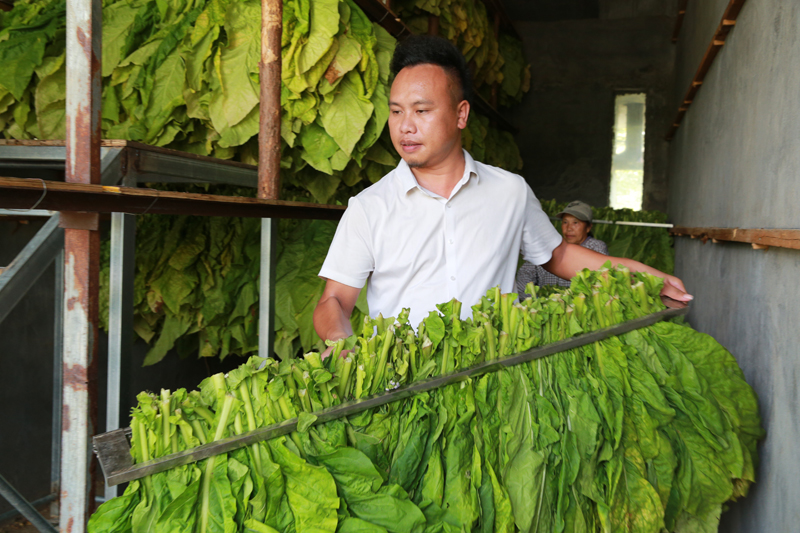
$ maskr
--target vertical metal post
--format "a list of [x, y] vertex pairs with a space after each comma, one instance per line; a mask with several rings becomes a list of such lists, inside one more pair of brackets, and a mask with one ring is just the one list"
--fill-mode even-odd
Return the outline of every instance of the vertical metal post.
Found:
[[[278, 199], [280, 192], [280, 170], [281, 148], [280, 126], [281, 108], [280, 100], [281, 82], [282, 0], [262, 0], [260, 80], [260, 116], [258, 182], [258, 197], [264, 199]], [[267, 357], [272, 354], [274, 333], [274, 289], [275, 239], [277, 221], [270, 219], [262, 219], [261, 241], [260, 292], [259, 317], [259, 356]]]
[[[106, 419], [106, 432], [120, 428], [120, 420], [128, 400], [128, 387], [127, 370], [130, 364], [133, 330], [133, 320], [134, 310], [133, 306], [135, 249], [135, 216], [122, 213], [113, 213], [111, 224], [109, 323], [108, 369]], [[105, 500], [117, 497], [117, 486], [105, 486]]]
[[57, 495], [50, 507], [51, 519], [56, 519], [59, 515], [60, 472], [61, 464], [62, 388], [63, 368], [62, 364], [63, 350], [63, 307], [64, 285], [64, 253], [63, 248], [58, 254], [54, 262], [55, 271], [54, 326], [53, 375], [52, 421], [51, 436], [51, 494]]
[[276, 237], [278, 220], [263, 217], [261, 228], [261, 252], [259, 308], [259, 356], [264, 358], [272, 356], [274, 341], [275, 275], [276, 252], [275, 247], [277, 243]]
[[[60, 526], [62, 532], [84, 531], [93, 502], [93, 462], [91, 458], [90, 436], [94, 433], [97, 419], [97, 332], [100, 240], [97, 214], [61, 212], [61, 221], [65, 230], [63, 385]], [[102, 9], [100, 0], [71, 0], [67, 3], [66, 50], [66, 160], [65, 177], [67, 182], [99, 184], [101, 179], [100, 150]]]

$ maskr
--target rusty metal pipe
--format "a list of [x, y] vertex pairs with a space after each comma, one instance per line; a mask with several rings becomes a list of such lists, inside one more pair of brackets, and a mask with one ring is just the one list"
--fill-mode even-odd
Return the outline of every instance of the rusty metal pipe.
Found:
[[[100, 237], [97, 230], [98, 213], [61, 212], [60, 223], [65, 230], [63, 333], [62, 446], [59, 520], [61, 532], [84, 531], [92, 508], [94, 463], [91, 459], [90, 439], [96, 428], [97, 418], [97, 335]], [[71, 0], [67, 3], [66, 68], [66, 156], [65, 181], [73, 183], [99, 184], [101, 177], [100, 152], [101, 124], [101, 65], [102, 9], [101, 0]]]

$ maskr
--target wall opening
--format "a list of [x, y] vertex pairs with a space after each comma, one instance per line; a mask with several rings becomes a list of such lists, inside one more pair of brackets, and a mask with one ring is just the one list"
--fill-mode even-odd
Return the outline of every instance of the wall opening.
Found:
[[609, 205], [615, 209], [628, 208], [641, 211], [643, 198], [646, 94], [642, 93], [627, 93], [617, 95], [615, 105], [615, 118]]

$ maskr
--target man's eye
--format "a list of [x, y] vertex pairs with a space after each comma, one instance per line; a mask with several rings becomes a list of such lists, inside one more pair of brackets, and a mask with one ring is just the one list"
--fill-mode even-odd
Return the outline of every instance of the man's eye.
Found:
[[424, 113], [428, 112], [428, 110], [422, 109], [418, 110], [417, 109], [417, 113]]

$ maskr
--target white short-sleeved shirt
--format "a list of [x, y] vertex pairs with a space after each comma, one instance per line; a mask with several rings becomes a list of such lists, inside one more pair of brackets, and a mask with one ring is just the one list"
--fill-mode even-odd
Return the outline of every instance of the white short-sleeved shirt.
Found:
[[545, 264], [562, 240], [530, 188], [521, 176], [476, 161], [464, 150], [466, 162], [464, 174], [448, 200], [420, 187], [405, 160], [381, 180], [351, 199], [337, 230], [319, 276], [360, 289], [369, 278], [367, 298], [371, 316], [397, 316], [403, 308], [411, 308], [410, 323], [416, 327], [438, 304], [455, 298], [462, 302], [462, 318], [471, 316], [471, 309], [489, 289], [498, 285], [503, 292], [513, 292], [519, 252], [528, 263]]

